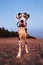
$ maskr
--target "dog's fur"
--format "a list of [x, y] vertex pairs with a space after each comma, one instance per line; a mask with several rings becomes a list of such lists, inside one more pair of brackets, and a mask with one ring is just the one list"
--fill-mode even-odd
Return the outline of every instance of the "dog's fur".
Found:
[[[21, 47], [25, 47], [26, 54], [27, 52], [28, 54], [27, 42], [26, 43], [27, 34], [27, 30], [26, 26], [27, 26], [26, 20], [29, 18], [29, 14], [25, 13], [18, 13], [16, 17], [19, 21], [17, 24], [18, 25], [19, 24], [18, 28], [19, 40], [19, 51], [17, 55], [17, 58], [21, 58]], [[23, 24], [19, 22], [21, 22], [22, 20]], [[21, 24], [22, 24], [22, 25], [21, 26]]]

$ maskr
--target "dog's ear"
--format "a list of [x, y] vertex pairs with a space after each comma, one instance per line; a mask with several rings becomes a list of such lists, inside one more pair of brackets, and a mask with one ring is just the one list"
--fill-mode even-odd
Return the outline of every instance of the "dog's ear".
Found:
[[19, 19], [18, 14], [16, 16], [17, 19]]
[[27, 20], [30, 16], [29, 13], [28, 15], [27, 13]]
[[25, 12], [24, 14], [25, 14], [27, 20], [30, 16], [30, 15]]
[[18, 13], [18, 16], [22, 15], [20, 14], [22, 13]]
[[20, 19], [21, 15], [21, 13], [18, 13], [16, 16], [17, 19]]
[[27, 15], [26, 11], [24, 14]]

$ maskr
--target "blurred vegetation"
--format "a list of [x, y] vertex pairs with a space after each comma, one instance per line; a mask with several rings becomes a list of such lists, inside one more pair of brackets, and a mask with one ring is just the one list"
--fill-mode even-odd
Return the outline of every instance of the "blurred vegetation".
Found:
[[0, 37], [18, 37], [18, 32], [10, 31], [6, 30], [3, 26], [1, 29], [0, 27]]
[[[12, 37], [19, 37], [18, 32], [13, 31], [9, 31], [7, 30], [3, 27], [1, 28], [0, 29], [0, 38]], [[35, 37], [31, 36], [30, 37], [29, 33], [27, 38], [32, 38], [37, 39]]]

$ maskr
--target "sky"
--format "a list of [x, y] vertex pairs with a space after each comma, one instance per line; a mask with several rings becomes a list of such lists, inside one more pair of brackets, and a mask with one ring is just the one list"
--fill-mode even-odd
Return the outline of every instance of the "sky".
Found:
[[38, 38], [43, 38], [43, 0], [0, 0], [0, 27], [4, 27], [4, 28], [9, 30], [10, 31], [18, 31], [17, 23], [18, 21], [16, 18], [16, 13], [17, 15], [20, 11], [22, 13], [26, 12], [31, 15], [30, 16], [30, 17], [27, 21], [27, 28], [29, 35], [34, 36]]

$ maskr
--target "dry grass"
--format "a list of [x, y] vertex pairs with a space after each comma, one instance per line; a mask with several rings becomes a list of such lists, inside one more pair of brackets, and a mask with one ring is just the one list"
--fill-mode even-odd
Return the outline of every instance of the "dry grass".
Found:
[[21, 59], [17, 59], [16, 56], [18, 52], [18, 38], [0, 38], [0, 65], [43, 65], [43, 39], [27, 39], [28, 45], [29, 54], [26, 54], [24, 50], [22, 48], [22, 58]]

